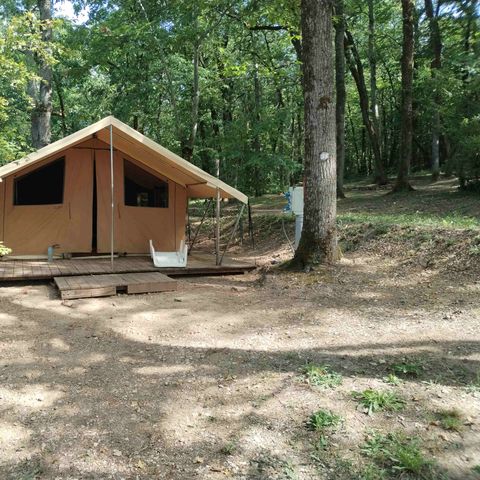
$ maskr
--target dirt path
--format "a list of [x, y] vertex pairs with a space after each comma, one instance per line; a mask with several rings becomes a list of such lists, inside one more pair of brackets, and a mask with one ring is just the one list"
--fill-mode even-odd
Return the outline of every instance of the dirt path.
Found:
[[[305, 429], [305, 420], [318, 408], [330, 408], [344, 417], [344, 425], [331, 439], [340, 458], [363, 461], [359, 447], [370, 429], [402, 429], [423, 438], [425, 450], [451, 479], [476, 479], [472, 467], [480, 463], [480, 393], [465, 386], [475, 383], [475, 373], [480, 371], [480, 283], [461, 274], [457, 279], [420, 269], [406, 273], [397, 269], [397, 261], [351, 254], [337, 268], [307, 275], [262, 274], [182, 281], [180, 291], [173, 293], [75, 301], [62, 304], [53, 288], [44, 284], [0, 288], [0, 478], [16, 479], [218, 479], [357, 478], [339, 475], [337, 466], [312, 460], [313, 434]], [[408, 379], [396, 388], [407, 401], [406, 409], [400, 413], [365, 415], [353, 400], [350, 392], [370, 388], [386, 388], [383, 379], [390, 365], [406, 358], [421, 359], [423, 371], [418, 378]], [[299, 372], [307, 362], [329, 365], [343, 375], [343, 384], [336, 389], [323, 390], [306, 385]], [[432, 420], [437, 409], [458, 408], [463, 424], [459, 432], [445, 431]]]

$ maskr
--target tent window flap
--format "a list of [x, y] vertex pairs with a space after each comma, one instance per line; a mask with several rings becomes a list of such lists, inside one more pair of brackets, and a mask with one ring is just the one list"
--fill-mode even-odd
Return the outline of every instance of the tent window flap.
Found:
[[64, 191], [65, 165], [65, 158], [63, 157], [24, 175], [20, 176], [14, 180], [14, 205], [41, 205], [62, 204]]
[[128, 160], [124, 159], [124, 185], [125, 196], [124, 201], [126, 206], [145, 207], [168, 208], [168, 182], [161, 179], [151, 174]]

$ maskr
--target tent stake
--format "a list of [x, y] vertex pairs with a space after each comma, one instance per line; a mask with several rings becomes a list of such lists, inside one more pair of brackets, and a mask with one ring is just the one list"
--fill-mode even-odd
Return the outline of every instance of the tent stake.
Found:
[[243, 203], [240, 211], [238, 215], [233, 229], [230, 237], [221, 256], [219, 264], [220, 265], [222, 264], [223, 258], [236, 232], [245, 207], [245, 203], [244, 205]]
[[110, 123], [110, 159], [111, 181], [111, 270], [114, 271], [114, 173], [113, 166], [114, 168], [113, 143], [113, 127]]

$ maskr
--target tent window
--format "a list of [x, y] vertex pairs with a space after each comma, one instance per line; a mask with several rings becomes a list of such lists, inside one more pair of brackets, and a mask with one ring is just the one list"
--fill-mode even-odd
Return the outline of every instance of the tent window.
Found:
[[124, 201], [126, 206], [147, 207], [168, 208], [168, 182], [165, 181], [153, 175], [129, 161], [124, 159], [124, 183], [125, 197]]
[[63, 204], [65, 165], [65, 158], [61, 158], [50, 163], [31, 172], [19, 177], [14, 180], [14, 205], [38, 205]]

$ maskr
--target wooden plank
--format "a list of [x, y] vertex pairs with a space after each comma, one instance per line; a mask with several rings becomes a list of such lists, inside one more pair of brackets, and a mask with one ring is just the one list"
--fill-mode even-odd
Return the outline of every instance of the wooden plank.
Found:
[[112, 296], [116, 295], [116, 287], [112, 286], [107, 286], [103, 287], [93, 288], [78, 289], [61, 290], [61, 299], [74, 299], [87, 298], [108, 296]]
[[177, 282], [162, 274], [158, 273], [143, 273], [141, 274], [136, 274], [137, 276], [134, 281], [133, 281], [127, 285], [127, 293], [130, 294], [146, 293], [170, 291], [175, 291], [177, 288]]
[[[76, 258], [67, 260], [56, 260], [50, 263], [45, 260], [4, 260], [0, 262], [0, 281], [24, 280], [29, 279], [49, 279], [54, 277], [95, 275], [102, 274], [112, 274], [109, 259], [89, 259]], [[114, 260], [115, 271], [117, 274], [136, 273], [162, 273], [174, 276], [197, 275], [204, 275], [237, 274], [255, 269], [255, 265], [233, 260], [225, 257], [223, 266], [216, 266], [212, 255], [201, 253], [196, 253], [188, 258], [188, 264], [186, 268], [156, 268], [149, 257], [122, 257]]]

